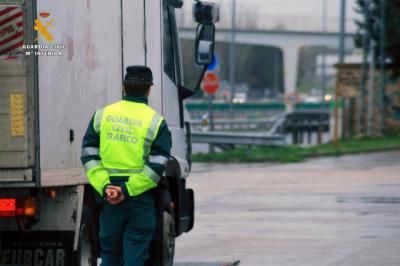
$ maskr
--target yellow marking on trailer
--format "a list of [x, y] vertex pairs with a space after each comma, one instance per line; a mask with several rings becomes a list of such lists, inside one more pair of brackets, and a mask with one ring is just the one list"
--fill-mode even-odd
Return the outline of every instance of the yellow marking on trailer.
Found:
[[24, 105], [24, 101], [25, 95], [22, 93], [11, 93], [10, 96], [10, 123], [11, 135], [12, 137], [23, 136], [25, 135], [25, 122]]

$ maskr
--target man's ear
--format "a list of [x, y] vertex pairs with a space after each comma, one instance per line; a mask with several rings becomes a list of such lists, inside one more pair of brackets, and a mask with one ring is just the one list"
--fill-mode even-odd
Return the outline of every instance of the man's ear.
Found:
[[151, 90], [152, 86], [150, 85], [147, 91], [146, 96], [149, 97]]

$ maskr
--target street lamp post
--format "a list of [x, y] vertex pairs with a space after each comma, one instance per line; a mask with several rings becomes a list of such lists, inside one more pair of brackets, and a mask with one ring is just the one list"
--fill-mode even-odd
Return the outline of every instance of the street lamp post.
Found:
[[[367, 112], [365, 102], [366, 91], [367, 71], [368, 58], [370, 43], [370, 37], [367, 27], [364, 33], [362, 38], [363, 56], [363, 61], [361, 66], [360, 85], [360, 105], [359, 109], [360, 121], [360, 130], [361, 134], [366, 134], [366, 129], [365, 122], [366, 124], [365, 115]], [[369, 20], [369, 16], [370, 0], [365, 0], [364, 10], [363, 10], [365, 25], [366, 27]]]
[[[345, 0], [341, 0], [341, 6], [340, 11], [341, 9], [340, 18], [340, 28], [339, 49], [339, 63], [342, 64], [344, 63], [345, 49], [345, 21], [346, 15], [345, 10], [346, 2]], [[334, 134], [334, 143], [337, 143], [339, 136], [339, 128], [338, 122], [339, 124], [339, 104], [338, 100], [339, 100], [338, 88], [336, 88], [335, 105], [335, 113]]]
[[231, 25], [231, 38], [229, 54], [229, 73], [230, 95], [230, 100], [229, 104], [230, 114], [232, 118], [234, 115], [234, 108], [233, 101], [235, 93], [235, 45], [236, 23], [236, 0], [232, 0], [232, 4]]
[[[324, 102], [325, 89], [326, 85], [326, 48], [324, 45], [322, 48], [321, 76], [321, 102]], [[322, 31], [325, 32], [327, 31], [327, 0], [323, 0], [322, 20]]]
[[340, 31], [339, 50], [339, 63], [342, 64], [344, 63], [345, 55], [345, 26], [346, 10], [345, 5], [346, 7], [346, 0], [341, 0], [341, 5], [340, 24]]
[[374, 125], [373, 116], [374, 116], [373, 112], [374, 108], [375, 84], [375, 49], [376, 45], [374, 40], [371, 37], [370, 44], [370, 60], [369, 71], [368, 86], [368, 90], [367, 94], [368, 98], [367, 117], [367, 135], [372, 137]]
[[381, 81], [380, 88], [380, 111], [381, 115], [380, 132], [383, 136], [384, 133], [385, 127], [385, 108], [384, 104], [385, 90], [386, 85], [385, 68], [385, 60], [386, 54], [385, 56], [386, 34], [386, 17], [385, 19], [386, 13], [385, 15], [386, 2], [385, 0], [381, 0], [380, 2], [381, 6], [380, 15], [381, 20], [380, 35], [380, 77], [381, 75], [380, 83]]

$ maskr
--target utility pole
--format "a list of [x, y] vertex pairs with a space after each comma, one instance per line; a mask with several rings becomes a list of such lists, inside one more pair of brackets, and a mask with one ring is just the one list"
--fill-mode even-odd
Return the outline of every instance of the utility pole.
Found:
[[346, 34], [345, 28], [346, 10], [345, 5], [346, 7], [346, 0], [341, 0], [341, 5], [340, 24], [340, 30], [339, 49], [339, 63], [342, 64], [344, 63], [345, 53], [345, 32]]
[[367, 128], [367, 134], [368, 136], [372, 136], [373, 132], [373, 119], [374, 107], [375, 85], [375, 41], [371, 39], [370, 47], [371, 53], [370, 51], [371, 56], [370, 63], [369, 71], [368, 88], [368, 99]]
[[[208, 105], [209, 123], [209, 128], [210, 132], [213, 132], [214, 130], [214, 119], [212, 103], [213, 101], [214, 95], [210, 94], [208, 96]], [[215, 145], [211, 143], [209, 145], [209, 153], [215, 153]]]
[[[341, 0], [341, 6], [340, 11], [341, 9], [340, 18], [340, 28], [339, 49], [339, 64], [343, 64], [344, 62], [345, 48], [345, 24], [346, 12], [345, 5], [346, 7], [346, 2], [345, 0]], [[335, 103], [335, 110], [334, 137], [334, 142], [336, 145], [339, 137], [338, 127], [339, 127], [339, 102], [338, 88], [336, 88]], [[344, 124], [342, 121], [342, 125]]]
[[361, 134], [366, 134], [366, 128], [365, 124], [366, 122], [365, 115], [367, 112], [365, 102], [366, 91], [367, 71], [368, 57], [370, 45], [370, 38], [368, 30], [369, 25], [369, 18], [370, 0], [365, 0], [364, 11], [363, 9], [364, 17], [364, 25], [365, 27], [362, 41], [363, 53], [363, 61], [361, 66], [360, 85], [360, 100], [359, 98], [360, 106], [359, 112], [360, 122], [360, 130]]
[[[323, 104], [324, 100], [325, 91], [326, 83], [326, 48], [324, 45], [322, 48], [321, 76], [321, 101]], [[327, 31], [327, 0], [323, 0], [322, 20], [322, 31], [325, 32]]]
[[233, 119], [234, 115], [234, 106], [233, 101], [235, 94], [235, 46], [236, 24], [236, 0], [232, 0], [232, 4], [231, 25], [231, 38], [229, 54], [229, 73], [230, 95], [230, 101], [229, 103], [230, 115]]
[[386, 5], [385, 0], [381, 0], [380, 3], [381, 7], [380, 12], [381, 23], [380, 32], [380, 80], [381, 84], [380, 85], [380, 111], [381, 117], [380, 130], [380, 134], [383, 135], [385, 130], [385, 105], [384, 107], [385, 101], [384, 99], [385, 97], [386, 78], [385, 73], [385, 62], [386, 54], [385, 56], [386, 36], [386, 24], [385, 11]]

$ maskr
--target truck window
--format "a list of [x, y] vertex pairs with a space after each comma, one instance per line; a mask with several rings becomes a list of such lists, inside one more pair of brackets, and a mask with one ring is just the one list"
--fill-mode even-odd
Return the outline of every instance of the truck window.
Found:
[[[175, 84], [175, 91], [171, 91], [169, 92], [172, 97], [176, 97], [179, 103], [178, 107], [179, 109], [179, 117], [176, 117], [175, 124], [180, 126], [182, 128], [184, 127], [183, 106], [183, 102], [179, 98], [179, 93], [178, 88], [183, 82], [182, 74], [181, 69], [181, 61], [179, 43], [176, 24], [175, 19], [175, 9], [172, 7], [165, 4], [163, 6], [163, 46], [164, 72], [171, 80]], [[170, 111], [178, 115], [178, 110], [175, 103], [175, 107], [171, 107]], [[174, 90], [174, 88], [170, 89]]]
[[171, 27], [170, 18], [170, 12], [168, 6], [164, 4], [163, 7], [163, 53], [164, 67], [164, 71], [171, 79], [174, 83], [176, 83], [175, 72], [174, 53], [173, 44], [173, 32]]
[[163, 9], [163, 21], [164, 25], [163, 40], [164, 44], [163, 48], [164, 60], [164, 70], [166, 73], [176, 85], [180, 85], [182, 82], [181, 61], [180, 54], [179, 43], [176, 24], [175, 19], [175, 9], [164, 4]]

